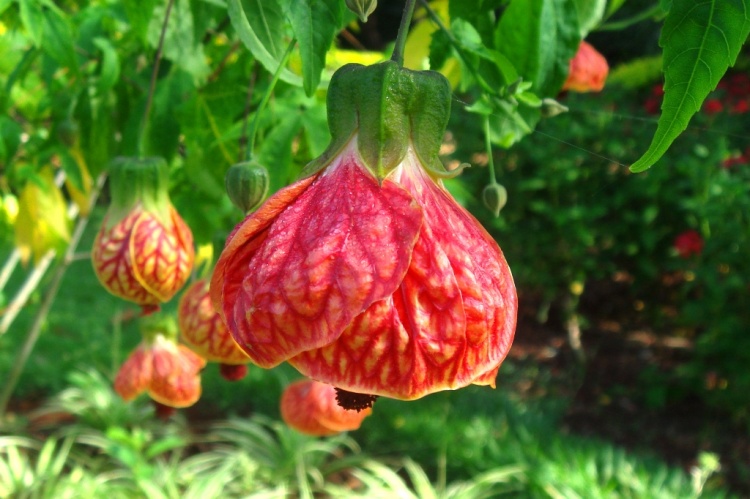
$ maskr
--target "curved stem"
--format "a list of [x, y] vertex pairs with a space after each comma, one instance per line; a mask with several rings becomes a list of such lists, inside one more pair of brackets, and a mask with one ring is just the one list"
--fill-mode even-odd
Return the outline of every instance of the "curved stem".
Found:
[[496, 178], [492, 148], [490, 137], [490, 121], [489, 116], [484, 116], [485, 134], [485, 144], [486, 150], [488, 157], [488, 167], [490, 175], [490, 184], [497, 184]]
[[416, 0], [406, 0], [406, 2], [401, 20], [397, 37], [392, 55], [391, 60], [395, 62], [400, 66], [403, 66], [404, 58], [404, 49], [409, 28], [413, 16]]
[[149, 118], [153, 102], [153, 98], [155, 91], [156, 82], [162, 54], [164, 41], [170, 15], [174, 0], [168, 0], [165, 12], [156, 54], [152, 71], [146, 105], [142, 119], [138, 143], [138, 152], [140, 157], [145, 157], [145, 138], [148, 127]]
[[249, 134], [247, 160], [249, 161], [253, 158], [255, 143], [255, 138], [257, 131], [260, 116], [266, 105], [270, 97], [283, 69], [284, 69], [297, 41], [294, 37], [290, 42], [266, 91], [261, 102], [256, 110]]

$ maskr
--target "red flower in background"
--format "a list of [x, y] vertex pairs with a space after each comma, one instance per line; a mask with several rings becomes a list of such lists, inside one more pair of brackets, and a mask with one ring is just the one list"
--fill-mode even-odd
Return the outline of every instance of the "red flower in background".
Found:
[[582, 40], [576, 54], [569, 64], [569, 71], [568, 76], [562, 88], [563, 92], [566, 90], [576, 92], [597, 92], [603, 89], [608, 75], [609, 67], [605, 59], [593, 46]]
[[679, 256], [686, 259], [694, 255], [699, 255], [702, 251], [704, 245], [704, 241], [700, 234], [695, 230], [690, 229], [683, 232], [676, 236], [673, 245]]
[[360, 411], [342, 409], [336, 401], [336, 391], [334, 387], [326, 384], [310, 380], [299, 380], [287, 386], [282, 395], [280, 405], [281, 414], [282, 418], [287, 425], [301, 433], [314, 436], [327, 436], [346, 431], [355, 430], [359, 428], [364, 418], [371, 414], [372, 410], [368, 408]]
[[719, 99], [712, 98], [705, 101], [703, 106], [703, 110], [706, 114], [711, 115], [719, 113], [723, 111], [724, 107], [722, 103]]

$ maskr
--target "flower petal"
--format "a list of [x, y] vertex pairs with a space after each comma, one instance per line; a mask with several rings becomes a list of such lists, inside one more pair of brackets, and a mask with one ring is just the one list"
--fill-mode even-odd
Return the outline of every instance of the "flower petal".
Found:
[[472, 217], [451, 198], [449, 194], [425, 174], [411, 153], [396, 177], [424, 208], [424, 220], [409, 269], [399, 289], [392, 297], [375, 303], [356, 319], [336, 342], [320, 349], [303, 352], [288, 361], [307, 376], [353, 392], [376, 394], [402, 399], [415, 399], [432, 392], [465, 386], [498, 367], [510, 347], [515, 328], [517, 299], [510, 271], [497, 244]]
[[126, 402], [134, 399], [141, 393], [146, 390], [151, 381], [152, 373], [152, 354], [150, 349], [146, 348], [141, 344], [135, 349], [122, 365], [116, 376], [114, 383], [114, 389]]
[[210, 296], [215, 309], [221, 316], [230, 329], [235, 329], [232, 311], [242, 284], [242, 277], [248, 266], [250, 261], [266, 238], [268, 233], [268, 229], [278, 215], [286, 209], [313, 182], [316, 177], [308, 177], [280, 190], [270, 198], [256, 211], [247, 216], [242, 222], [237, 225], [227, 239], [226, 244], [215, 267], [210, 284]]
[[357, 154], [352, 147], [325, 170], [269, 227], [265, 238], [240, 275], [244, 275], [242, 290], [236, 295], [232, 319], [227, 312], [227, 322], [233, 330], [235, 340], [244, 348], [255, 363], [263, 367], [272, 367], [303, 351], [321, 347], [337, 339], [353, 319], [373, 303], [390, 295], [395, 291], [405, 275], [422, 221], [422, 210], [408, 193], [395, 183], [387, 181], [381, 186], [358, 162]]
[[170, 223], [166, 226], [153, 213], [143, 212], [135, 222], [130, 241], [130, 252], [133, 258], [133, 274], [143, 287], [163, 302], [169, 301], [184, 284], [190, 275], [194, 258], [192, 235], [189, 228], [170, 205]]
[[110, 293], [140, 305], [154, 305], [160, 302], [159, 298], [147, 290], [135, 276], [133, 271], [130, 244], [135, 223], [143, 214], [142, 209], [134, 209], [124, 218], [107, 230], [107, 221], [106, 218], [97, 236], [92, 248], [92, 262], [97, 276], [101, 283]]

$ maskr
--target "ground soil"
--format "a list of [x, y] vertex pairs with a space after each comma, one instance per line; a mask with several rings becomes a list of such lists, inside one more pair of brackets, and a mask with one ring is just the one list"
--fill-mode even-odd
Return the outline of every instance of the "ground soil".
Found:
[[[689, 360], [692, 353], [692, 341], [683, 337], [672, 337], [657, 333], [640, 323], [636, 314], [622, 313], [633, 308], [625, 306], [611, 306], [617, 295], [599, 288], [591, 299], [583, 298], [579, 309], [586, 322], [581, 335], [585, 363], [581, 364], [570, 345], [564, 321], [553, 305], [549, 318], [544, 324], [538, 321], [540, 300], [532, 296], [522, 296], [518, 332], [509, 358], [523, 362], [534, 361], [550, 373], [539, 393], [553, 391], [571, 401], [562, 422], [566, 430], [576, 434], [600, 438], [639, 452], [655, 453], [671, 464], [689, 471], [696, 463], [697, 456], [704, 451], [715, 453], [721, 458], [721, 472], [712, 479], [719, 481], [744, 497], [750, 497], [750, 432], [747, 426], [708, 406], [697, 396], [683, 391], [675, 395], [664, 379], [674, 378], [677, 368]], [[648, 373], [657, 373], [659, 382], [652, 381]], [[526, 386], [530, 394], [535, 388]]]

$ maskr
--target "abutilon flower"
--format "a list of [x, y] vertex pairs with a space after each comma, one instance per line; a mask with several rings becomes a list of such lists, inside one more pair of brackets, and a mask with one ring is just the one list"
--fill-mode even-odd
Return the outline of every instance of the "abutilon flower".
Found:
[[603, 55], [599, 53], [596, 49], [585, 41], [581, 41], [577, 52], [574, 57], [570, 60], [568, 77], [564, 83], [562, 89], [574, 92], [596, 92], [601, 91], [604, 87], [609, 70], [608, 64]]
[[145, 391], [156, 402], [174, 408], [183, 408], [193, 405], [201, 396], [200, 372], [206, 363], [204, 359], [185, 346], [176, 343], [176, 325], [171, 317], [163, 316], [145, 322], [142, 333], [144, 338], [140, 345], [133, 351], [117, 373], [114, 385], [115, 391], [126, 401], [132, 400]]
[[109, 292], [144, 307], [144, 311], [152, 311], [159, 308], [159, 304], [170, 300], [184, 284], [190, 275], [194, 259], [194, 254], [192, 233], [170, 202], [167, 190], [169, 179], [167, 165], [162, 158], [149, 158], [143, 159], [121, 158], [113, 163], [110, 173], [112, 201], [92, 249], [92, 261], [97, 278]]
[[440, 180], [455, 173], [445, 171], [437, 155], [450, 112], [450, 85], [440, 73], [409, 71], [390, 61], [373, 66], [346, 65], [331, 80], [328, 96], [329, 125], [333, 138], [326, 152], [307, 167], [301, 180], [278, 192], [234, 229], [216, 266], [210, 288], [214, 304], [235, 339], [255, 364], [268, 369], [286, 360], [305, 376], [357, 394], [381, 395], [409, 401], [440, 390], [461, 388], [472, 383], [493, 385], [497, 369], [510, 348], [516, 324], [517, 296], [509, 268], [497, 243], [466, 210], [457, 204]]
[[205, 280], [201, 279], [189, 286], [182, 296], [178, 308], [178, 321], [181, 337], [187, 346], [208, 361], [221, 363], [221, 375], [231, 381], [243, 378], [248, 370], [245, 364], [250, 362], [249, 357], [236, 343], [214, 308], [209, 295], [209, 283]]
[[336, 390], [333, 386], [311, 380], [299, 380], [288, 385], [283, 392], [280, 403], [280, 408], [282, 419], [287, 425], [301, 433], [313, 436], [328, 436], [345, 431], [355, 430], [359, 428], [364, 418], [371, 414], [372, 410], [368, 408], [356, 411], [343, 409], [336, 401]]

